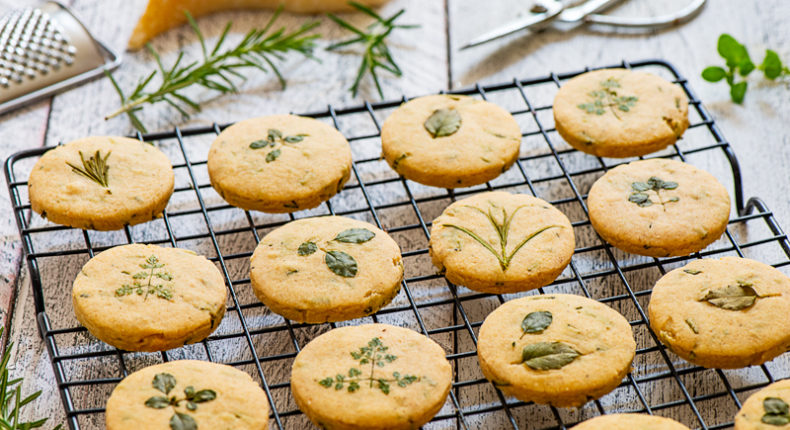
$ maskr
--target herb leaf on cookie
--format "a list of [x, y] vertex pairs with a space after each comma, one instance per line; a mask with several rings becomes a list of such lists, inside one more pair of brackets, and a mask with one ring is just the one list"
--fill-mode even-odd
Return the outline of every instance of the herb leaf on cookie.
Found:
[[457, 110], [453, 109], [437, 109], [427, 119], [424, 124], [424, 128], [431, 134], [433, 138], [449, 136], [455, 133], [461, 127], [462, 121], [461, 117]]
[[763, 401], [763, 406], [765, 413], [760, 420], [766, 424], [778, 426], [783, 426], [790, 423], [790, 406], [785, 401], [780, 398], [774, 397], [766, 397]]
[[298, 247], [297, 252], [299, 256], [307, 256], [312, 254], [316, 252], [318, 248], [317, 249], [317, 245], [313, 242], [308, 241], [303, 243]]
[[618, 110], [622, 112], [629, 112], [639, 99], [635, 96], [623, 96], [619, 95], [616, 89], [622, 87], [616, 78], [610, 78], [600, 82], [601, 89], [590, 92], [589, 95], [593, 100], [590, 102], [577, 105], [578, 108], [583, 110], [590, 114], [603, 115], [608, 107], [617, 120], [621, 119]]
[[335, 250], [326, 251], [325, 262], [330, 270], [337, 275], [344, 277], [353, 277], [357, 275], [358, 268], [356, 260], [350, 255], [344, 252]]
[[704, 296], [699, 299], [699, 301], [705, 301], [714, 306], [727, 310], [741, 310], [749, 308], [754, 305], [759, 296], [754, 289], [752, 283], [744, 282], [739, 280], [737, 285], [729, 285], [708, 290]]
[[366, 242], [372, 239], [375, 235], [374, 233], [366, 229], [362, 228], [351, 228], [353, 229], [348, 229], [341, 232], [334, 238], [335, 241], [347, 243], [355, 243], [357, 244]]
[[144, 301], [152, 294], [161, 299], [170, 300], [173, 298], [173, 291], [171, 287], [162, 283], [157, 283], [156, 279], [168, 282], [173, 280], [173, 276], [169, 272], [162, 270], [156, 271], [166, 266], [155, 255], [151, 255], [142, 263], [138, 266], [145, 270], [134, 274], [124, 273], [131, 276], [133, 280], [132, 284], [124, 284], [119, 288], [115, 290], [115, 297], [121, 297], [134, 294], [141, 295], [145, 294]]
[[71, 167], [73, 172], [85, 177], [93, 181], [104, 188], [109, 188], [108, 177], [109, 166], [107, 165], [107, 161], [112, 151], [108, 151], [106, 155], [102, 157], [98, 149], [95, 154], [86, 160], [81, 150], [79, 153], [82, 166], [76, 166], [70, 162], [66, 162], [67, 165]]
[[647, 207], [653, 205], [654, 203], [650, 198], [648, 191], [654, 191], [659, 199], [659, 203], [666, 209], [665, 204], [667, 203], [679, 201], [679, 197], [675, 196], [665, 201], [661, 199], [660, 190], [673, 190], [678, 187], [678, 183], [673, 181], [665, 181], [654, 176], [649, 178], [646, 182], [633, 182], [631, 185], [632, 192], [629, 196], [627, 200], [641, 207]]
[[144, 403], [145, 406], [153, 409], [163, 409], [169, 407], [173, 407], [174, 413], [171, 417], [169, 423], [171, 430], [197, 430], [198, 426], [194, 418], [186, 413], [181, 413], [176, 410], [184, 401], [187, 411], [194, 411], [198, 409], [198, 404], [211, 401], [216, 399], [217, 395], [215, 391], [210, 389], [204, 389], [196, 391], [193, 386], [187, 386], [184, 390], [184, 397], [180, 398], [175, 395], [169, 396], [170, 392], [175, 388], [177, 382], [175, 377], [171, 374], [167, 373], [160, 373], [155, 375], [152, 381], [152, 387], [166, 395], [164, 396], [153, 396], [147, 399]]
[[527, 314], [522, 321], [521, 326], [523, 334], [532, 333], [541, 333], [551, 325], [553, 318], [552, 313], [548, 311], [538, 311]]
[[540, 342], [525, 346], [522, 351], [522, 363], [535, 370], [544, 370], [559, 369], [570, 363], [580, 356], [581, 354], [572, 347], [562, 342]]

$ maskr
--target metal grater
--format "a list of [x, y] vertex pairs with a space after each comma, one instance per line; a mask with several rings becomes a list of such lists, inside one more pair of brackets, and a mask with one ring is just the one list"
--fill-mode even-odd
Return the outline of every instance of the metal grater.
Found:
[[50, 1], [37, 8], [14, 9], [0, 18], [0, 114], [4, 113], [102, 75], [106, 71], [116, 68], [122, 62], [115, 53], [95, 39], [66, 6], [54, 1]]

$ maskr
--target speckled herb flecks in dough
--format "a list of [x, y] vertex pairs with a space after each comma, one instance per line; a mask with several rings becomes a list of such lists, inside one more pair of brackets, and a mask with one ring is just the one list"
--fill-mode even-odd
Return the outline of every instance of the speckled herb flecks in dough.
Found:
[[612, 77], [600, 82], [601, 89], [590, 92], [589, 96], [593, 98], [591, 102], [579, 104], [578, 108], [592, 114], [601, 115], [605, 113], [606, 108], [609, 108], [613, 114], [618, 119], [622, 119], [617, 111], [625, 112], [629, 112], [631, 107], [635, 105], [638, 100], [637, 96], [623, 96], [619, 95], [616, 89], [621, 87], [620, 82]]
[[[215, 391], [210, 389], [195, 390], [193, 386], [187, 386], [184, 390], [184, 397], [179, 397], [175, 394], [170, 397], [170, 393], [177, 383], [175, 378], [172, 374], [166, 373], [160, 373], [155, 375], [152, 382], [153, 387], [164, 394], [166, 396], [152, 396], [145, 401], [145, 406], [154, 409], [163, 409], [169, 407], [173, 407], [174, 413], [169, 422], [171, 430], [194, 430], [198, 429], [198, 424], [189, 412], [198, 410], [198, 404], [214, 400], [217, 396]], [[183, 411], [179, 413], [179, 408]], [[182, 401], [184, 404], [182, 408]]]
[[151, 293], [160, 299], [171, 300], [173, 296], [173, 291], [171, 287], [161, 283], [157, 283], [157, 279], [167, 282], [173, 281], [173, 276], [165, 270], [157, 270], [162, 268], [166, 265], [160, 262], [156, 255], [151, 255], [142, 263], [138, 266], [146, 270], [133, 274], [125, 273], [130, 275], [133, 280], [132, 284], [124, 284], [114, 292], [117, 297], [135, 294], [144, 296], [144, 301]]

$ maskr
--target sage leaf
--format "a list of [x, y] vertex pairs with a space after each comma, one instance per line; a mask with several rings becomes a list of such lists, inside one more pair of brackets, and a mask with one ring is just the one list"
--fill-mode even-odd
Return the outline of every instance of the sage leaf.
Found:
[[200, 403], [216, 399], [216, 392], [210, 389], [204, 389], [195, 393], [194, 397], [192, 400], [196, 403]]
[[455, 133], [460, 127], [462, 123], [461, 117], [457, 110], [453, 109], [437, 109], [427, 119], [424, 124], [424, 128], [431, 134], [433, 138], [449, 136]]
[[151, 397], [145, 401], [145, 406], [156, 409], [162, 409], [170, 405], [168, 398], [161, 396], [155, 396]]
[[562, 342], [541, 342], [525, 346], [522, 352], [522, 363], [535, 370], [542, 370], [559, 369], [575, 360], [581, 354], [572, 347]]
[[374, 233], [366, 229], [362, 228], [351, 228], [353, 229], [348, 229], [341, 232], [334, 238], [335, 241], [347, 243], [355, 243], [357, 244], [366, 242], [372, 239], [375, 235]]
[[521, 326], [523, 333], [542, 333], [552, 323], [553, 317], [550, 311], [538, 311], [536, 312], [532, 312], [526, 315], [521, 324]]
[[153, 387], [164, 394], [168, 394], [174, 388], [176, 384], [176, 380], [174, 376], [168, 373], [158, 373], [154, 378], [152, 383]]
[[355, 277], [358, 269], [356, 260], [350, 255], [341, 251], [330, 250], [326, 252], [325, 262], [329, 269], [336, 274], [343, 277]]
[[699, 301], [706, 301], [710, 304], [726, 310], [742, 310], [751, 307], [759, 296], [753, 288], [751, 284], [745, 283], [739, 281], [738, 285], [730, 285], [709, 290]]
[[766, 397], [763, 401], [763, 406], [766, 414], [777, 414], [786, 415], [790, 414], [790, 406], [784, 401], [780, 398], [774, 397]]
[[267, 163], [271, 162], [275, 160], [279, 157], [281, 153], [281, 149], [277, 149], [270, 151], [266, 156], [265, 160]]
[[197, 424], [195, 420], [190, 416], [182, 413], [176, 412], [171, 418], [169, 423], [171, 430], [197, 430]]
[[314, 243], [309, 241], [301, 244], [298, 248], [297, 252], [299, 256], [307, 256], [312, 254], [316, 252], [318, 246]]

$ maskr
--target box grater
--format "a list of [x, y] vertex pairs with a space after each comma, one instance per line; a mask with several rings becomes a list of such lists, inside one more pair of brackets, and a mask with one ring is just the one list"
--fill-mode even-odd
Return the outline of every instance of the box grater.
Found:
[[116, 68], [121, 62], [120, 57], [93, 37], [85, 27], [66, 6], [51, 0], [38, 7], [14, 9], [0, 17], [0, 114], [4, 113], [102, 75], [106, 71]]

